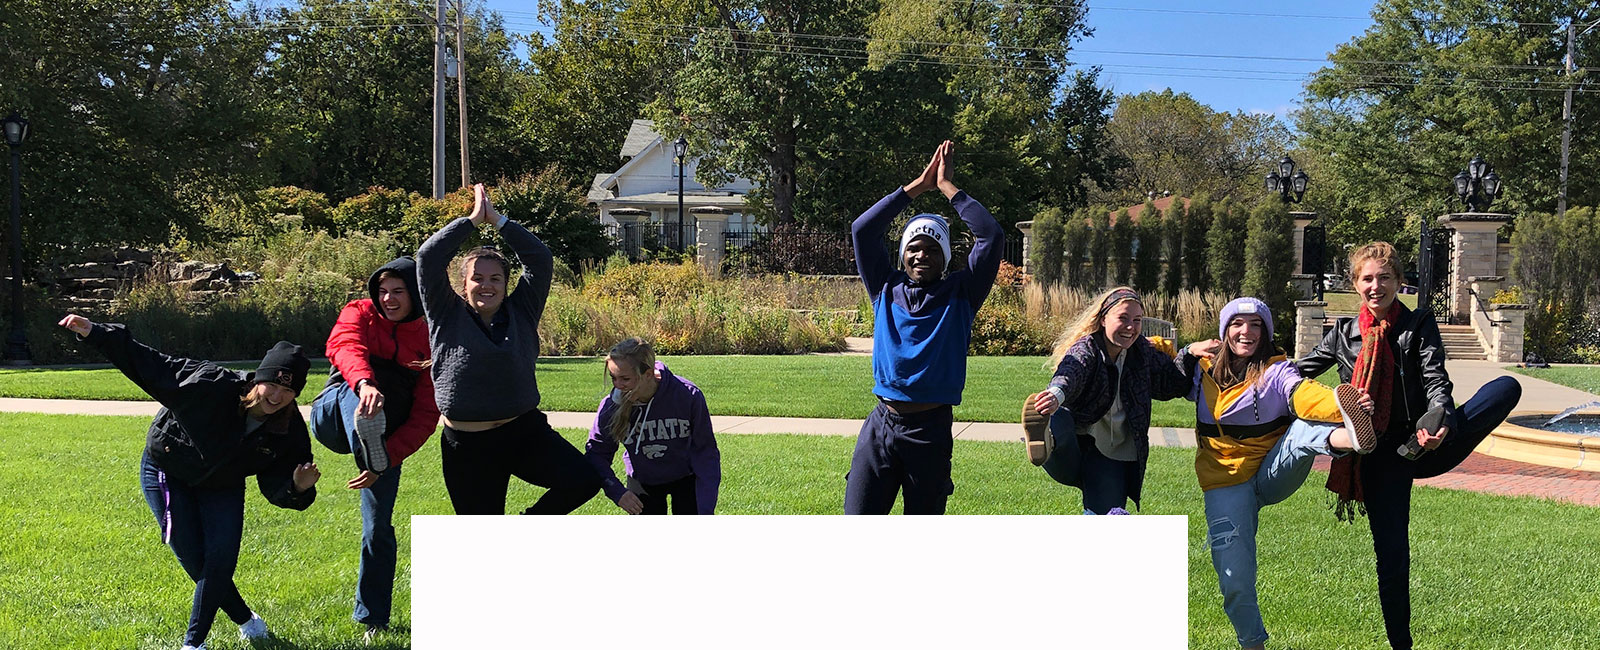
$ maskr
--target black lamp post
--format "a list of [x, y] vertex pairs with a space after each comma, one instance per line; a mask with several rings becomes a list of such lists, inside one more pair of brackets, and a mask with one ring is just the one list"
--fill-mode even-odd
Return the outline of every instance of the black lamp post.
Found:
[[1474, 156], [1469, 163], [1466, 171], [1458, 172], [1453, 179], [1456, 193], [1469, 212], [1481, 212], [1486, 210], [1502, 189], [1500, 179], [1491, 166], [1487, 164], [1481, 156]]
[[1279, 193], [1281, 201], [1285, 203], [1297, 203], [1302, 200], [1309, 181], [1309, 176], [1302, 170], [1296, 172], [1294, 160], [1286, 155], [1279, 161], [1277, 169], [1266, 176], [1265, 186], [1268, 191]]
[[684, 177], [685, 173], [684, 164], [688, 143], [685, 137], [680, 135], [673, 143], [674, 154], [678, 168], [678, 215], [679, 219], [678, 230], [678, 241], [681, 252], [686, 245], [686, 239], [684, 235], [685, 214], [684, 207]]
[[23, 322], [22, 299], [22, 251], [20, 243], [20, 150], [29, 133], [29, 123], [14, 111], [2, 122], [5, 139], [11, 154], [11, 169], [10, 224], [12, 284], [11, 330], [6, 340], [4, 355], [5, 362], [12, 365], [25, 365], [31, 363]]

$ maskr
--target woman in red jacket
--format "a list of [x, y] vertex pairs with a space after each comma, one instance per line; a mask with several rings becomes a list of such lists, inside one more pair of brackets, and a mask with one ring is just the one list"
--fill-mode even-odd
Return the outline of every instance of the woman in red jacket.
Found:
[[360, 473], [346, 485], [361, 492], [362, 535], [361, 556], [353, 618], [367, 626], [367, 639], [389, 625], [397, 550], [395, 532], [391, 522], [404, 459], [422, 446], [435, 430], [440, 415], [434, 397], [427, 327], [420, 305], [415, 263], [410, 257], [401, 257], [379, 268], [367, 282], [371, 298], [352, 301], [344, 307], [325, 345], [332, 367], [328, 382], [313, 404], [311, 425], [316, 438], [336, 453], [353, 453]]

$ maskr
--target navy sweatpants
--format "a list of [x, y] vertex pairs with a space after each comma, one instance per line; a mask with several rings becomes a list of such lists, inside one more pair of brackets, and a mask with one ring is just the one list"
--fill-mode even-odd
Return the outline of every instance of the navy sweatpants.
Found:
[[950, 405], [902, 416], [880, 403], [864, 421], [853, 455], [847, 479], [844, 514], [889, 514], [898, 493], [904, 491], [904, 514], [945, 514], [948, 497], [954, 492], [951, 474], [953, 409]]

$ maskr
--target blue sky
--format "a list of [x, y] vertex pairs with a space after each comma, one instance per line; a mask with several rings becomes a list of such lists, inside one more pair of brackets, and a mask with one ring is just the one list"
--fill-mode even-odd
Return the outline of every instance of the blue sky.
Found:
[[[1120, 94], [1169, 88], [1186, 93], [1217, 110], [1273, 113], [1283, 117], [1298, 102], [1305, 74], [1317, 69], [1328, 52], [1369, 28], [1371, 2], [1270, 3], [1224, 0], [1193, 2], [1147, 0], [1090, 0], [1089, 20], [1095, 35], [1079, 44], [1073, 60], [1082, 65], [1102, 65], [1104, 82]], [[487, 0], [486, 6], [501, 13], [512, 32], [538, 31], [536, 0]], [[1276, 57], [1314, 61], [1265, 60], [1239, 57]], [[1044, 4], [1052, 0], [1027, 0]]]

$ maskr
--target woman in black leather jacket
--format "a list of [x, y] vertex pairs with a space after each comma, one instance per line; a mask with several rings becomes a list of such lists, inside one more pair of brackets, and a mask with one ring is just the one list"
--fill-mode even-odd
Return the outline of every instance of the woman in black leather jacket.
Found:
[[[1452, 385], [1445, 367], [1445, 351], [1434, 316], [1427, 310], [1410, 310], [1396, 300], [1401, 276], [1394, 248], [1389, 243], [1375, 242], [1354, 250], [1350, 256], [1351, 279], [1362, 302], [1358, 318], [1341, 318], [1309, 354], [1296, 362], [1302, 376], [1316, 377], [1337, 364], [1340, 380], [1361, 387], [1377, 400], [1388, 424], [1379, 424], [1379, 448], [1368, 456], [1337, 459], [1327, 486], [1340, 495], [1340, 516], [1353, 516], [1364, 508], [1371, 521], [1381, 608], [1390, 645], [1397, 650], [1411, 649], [1409, 583], [1410, 559], [1408, 533], [1411, 487], [1414, 479], [1435, 477], [1456, 467], [1506, 417], [1520, 399], [1521, 385], [1506, 375], [1489, 382], [1459, 408], [1455, 405]], [[1385, 348], [1364, 349], [1363, 339], [1387, 341]]]

